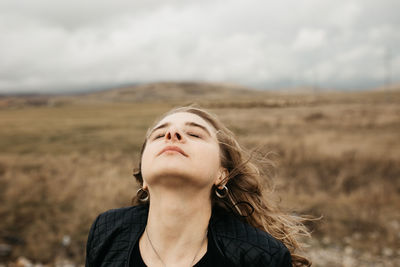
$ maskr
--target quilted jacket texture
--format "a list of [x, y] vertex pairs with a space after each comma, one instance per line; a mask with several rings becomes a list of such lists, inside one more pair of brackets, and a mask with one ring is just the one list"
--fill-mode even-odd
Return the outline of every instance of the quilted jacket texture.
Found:
[[[233, 215], [220, 208], [214, 208], [212, 214], [209, 225], [209, 231], [212, 236], [219, 254], [221, 261], [214, 266], [234, 266], [257, 267], [265, 266], [284, 267], [292, 266], [290, 253], [284, 245], [269, 234], [249, 225]], [[144, 231], [146, 225], [148, 213], [148, 205], [141, 205], [130, 207], [110, 210], [99, 215], [93, 224], [90, 230], [87, 244], [86, 267], [99, 266], [122, 266], [129, 267], [130, 256], [134, 246]]]

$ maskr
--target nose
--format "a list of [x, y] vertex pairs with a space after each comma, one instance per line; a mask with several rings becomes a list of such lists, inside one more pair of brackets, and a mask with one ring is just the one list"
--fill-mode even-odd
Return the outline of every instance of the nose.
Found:
[[166, 135], [165, 136], [166, 140], [171, 141], [181, 141], [183, 140], [183, 136], [179, 131], [178, 129], [174, 127], [170, 127], [167, 131]]

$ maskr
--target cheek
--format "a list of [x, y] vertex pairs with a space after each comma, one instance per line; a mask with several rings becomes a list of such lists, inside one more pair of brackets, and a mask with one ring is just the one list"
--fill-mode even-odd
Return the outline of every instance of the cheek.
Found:
[[151, 166], [151, 158], [152, 153], [151, 148], [150, 149], [147, 145], [143, 152], [141, 160], [141, 167], [142, 177], [145, 177], [149, 169], [149, 166]]
[[198, 160], [201, 169], [205, 170], [209, 170], [211, 176], [212, 175], [216, 174], [219, 170], [220, 166], [220, 155], [219, 148], [211, 147], [210, 148], [203, 150], [201, 154], [199, 153], [197, 160]]

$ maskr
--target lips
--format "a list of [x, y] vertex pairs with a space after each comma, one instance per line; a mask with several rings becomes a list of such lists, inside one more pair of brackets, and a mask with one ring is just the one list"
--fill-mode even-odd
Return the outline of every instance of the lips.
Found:
[[167, 151], [175, 151], [180, 153], [186, 157], [188, 156], [182, 149], [176, 146], [167, 146], [161, 150], [158, 154], [159, 155]]

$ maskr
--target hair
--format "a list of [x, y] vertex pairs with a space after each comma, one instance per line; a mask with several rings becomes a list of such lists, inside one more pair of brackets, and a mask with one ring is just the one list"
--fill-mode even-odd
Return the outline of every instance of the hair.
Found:
[[[199, 116], [212, 125], [215, 129], [220, 148], [221, 166], [227, 169], [228, 175], [221, 184], [225, 184], [229, 189], [227, 198], [220, 198], [215, 195], [212, 189], [211, 196], [212, 205], [217, 205], [236, 213], [253, 226], [267, 232], [277, 239], [284, 243], [291, 253], [293, 266], [311, 266], [311, 261], [305, 257], [297, 254], [297, 251], [302, 249], [303, 245], [299, 240], [300, 235], [310, 237], [310, 233], [304, 224], [308, 219], [304, 217], [289, 214], [285, 212], [277, 205], [277, 201], [272, 198], [273, 194], [273, 190], [270, 183], [271, 177], [263, 173], [260, 163], [267, 163], [270, 165], [272, 162], [265, 158], [258, 160], [254, 157], [254, 153], [249, 154], [246, 150], [242, 148], [236, 140], [234, 134], [229, 129], [224, 126], [216, 116], [205, 110], [194, 106], [187, 106], [173, 109], [162, 116], [161, 119], [173, 113], [186, 112], [191, 113]], [[131, 201], [133, 205], [143, 204], [147, 202], [141, 201], [148, 193], [140, 189]], [[134, 170], [134, 176], [140, 185], [143, 185], [143, 179], [141, 171], [141, 159], [138, 168]], [[152, 128], [149, 128], [140, 153], [141, 157], [145, 148], [148, 135]]]

